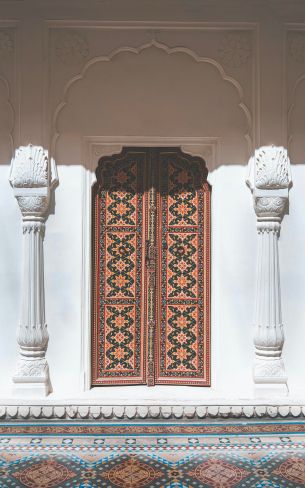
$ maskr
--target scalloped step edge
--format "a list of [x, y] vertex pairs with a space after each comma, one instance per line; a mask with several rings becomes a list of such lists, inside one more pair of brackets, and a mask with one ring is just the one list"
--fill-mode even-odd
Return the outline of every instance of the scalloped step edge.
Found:
[[204, 419], [253, 418], [257, 419], [262, 418], [300, 418], [305, 417], [305, 406], [291, 405], [225, 405], [193, 406], [183, 406], [179, 405], [171, 406], [166, 405], [162, 406], [155, 405], [151, 406], [140, 405], [134, 406], [130, 405], [126, 406], [119, 405], [111, 406], [107, 405], [103, 406], [95, 405], [79, 405], [72, 404], [68, 405], [0, 405], [0, 420], [21, 419], [40, 419], [67, 420], [71, 419], [108, 420], [119, 420], [123, 419], [127, 420], [162, 419], [184, 420], [191, 419]]

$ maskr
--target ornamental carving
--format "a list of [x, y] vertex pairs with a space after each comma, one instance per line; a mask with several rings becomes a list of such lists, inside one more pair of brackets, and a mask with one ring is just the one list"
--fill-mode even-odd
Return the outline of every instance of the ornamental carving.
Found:
[[[34, 325], [23, 325], [27, 321], [24, 319], [22, 319], [24, 323], [20, 324], [18, 330], [17, 342], [20, 346], [22, 350], [22, 360], [30, 361], [29, 364], [33, 365], [35, 361], [40, 358], [36, 356], [30, 360], [29, 360], [32, 350], [29, 355], [29, 349], [34, 348], [39, 349], [45, 349], [47, 346], [49, 338], [47, 327], [47, 324], [44, 323], [44, 316], [36, 317], [38, 316], [32, 318]], [[40, 321], [41, 323], [36, 323]]]
[[10, 30], [6, 29], [0, 29], [0, 56], [5, 56], [3, 55], [11, 54], [14, 50], [14, 42], [12, 34]]
[[15, 155], [12, 161], [11, 169], [10, 182], [14, 188], [29, 188], [46, 187], [50, 186], [50, 175], [47, 152], [40, 146], [34, 146], [30, 144], [27, 146], [21, 146], [15, 151]]
[[252, 50], [248, 35], [246, 33], [238, 32], [229, 32], [221, 41], [218, 50], [221, 59], [224, 64], [232, 67], [237, 68], [241, 66], [247, 62], [251, 55]]
[[280, 217], [282, 216], [285, 210], [286, 204], [288, 199], [284, 197], [272, 196], [268, 196], [266, 197], [255, 197], [255, 211], [258, 216], [265, 216], [272, 215], [275, 217], [279, 216]]
[[88, 43], [85, 37], [77, 32], [73, 31], [64, 31], [63, 33], [59, 34], [56, 40], [55, 49], [56, 55], [63, 64], [70, 65], [76, 65], [81, 63], [88, 57], [89, 51]]
[[291, 182], [290, 171], [290, 162], [287, 154], [287, 150], [282, 147], [269, 146], [267, 147], [262, 147], [255, 151], [255, 187], [261, 189], [285, 189], [289, 187]]
[[161, 31], [157, 29], [148, 29], [145, 31], [145, 35], [149, 40], [150, 42], [154, 42], [158, 41], [158, 38], [161, 33]]
[[289, 34], [289, 38], [288, 42], [289, 50], [291, 57], [298, 63], [305, 63], [305, 32], [299, 32], [301, 31], [297, 32], [290, 32]]
[[[276, 325], [269, 325], [267, 329], [264, 325], [260, 324], [256, 327], [254, 339], [257, 344], [259, 342], [261, 348], [265, 348], [266, 350], [271, 347], [272, 351], [272, 355], [270, 355], [270, 361], [273, 359], [277, 359], [277, 357], [280, 353], [282, 347], [284, 343], [284, 331], [283, 324], [281, 323]], [[273, 338], [275, 334], [276, 338]]]
[[44, 236], [45, 228], [45, 224], [42, 222], [36, 222], [28, 221], [30, 222], [25, 221], [23, 224], [23, 234], [28, 233], [32, 233], [37, 234], [35, 233], [40, 233], [42, 237]]
[[49, 195], [43, 196], [16, 196], [17, 201], [20, 209], [22, 213], [22, 215], [43, 214], [45, 213], [48, 207], [49, 203]]
[[49, 371], [48, 364], [46, 359], [34, 360], [28, 360], [22, 359], [17, 362], [15, 376], [30, 377], [43, 377], [47, 375]]
[[271, 360], [273, 361], [264, 360], [260, 361], [260, 360], [255, 361], [255, 374], [261, 378], [283, 378], [284, 375], [285, 377], [285, 369], [284, 365], [283, 360], [279, 359], [277, 360]]

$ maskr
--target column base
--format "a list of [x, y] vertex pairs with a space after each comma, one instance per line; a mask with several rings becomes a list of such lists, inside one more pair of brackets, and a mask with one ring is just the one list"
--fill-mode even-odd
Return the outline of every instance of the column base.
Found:
[[49, 368], [46, 359], [20, 359], [17, 364], [16, 372], [13, 378], [14, 385], [13, 388], [13, 395], [20, 397], [44, 397], [52, 392], [52, 388], [49, 376]]
[[256, 397], [267, 398], [270, 396], [275, 397], [280, 397], [287, 396], [289, 392], [287, 384], [287, 377], [285, 371], [283, 360], [281, 358], [275, 359], [260, 359], [255, 359], [254, 368], [254, 382], [255, 384], [254, 389]]
[[14, 385], [12, 393], [15, 398], [39, 398], [48, 396], [52, 391], [50, 383], [21, 383], [21, 382]]

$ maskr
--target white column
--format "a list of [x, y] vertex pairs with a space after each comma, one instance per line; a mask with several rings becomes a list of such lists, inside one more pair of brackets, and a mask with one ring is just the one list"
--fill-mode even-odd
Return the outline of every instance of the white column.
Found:
[[12, 186], [23, 217], [23, 259], [22, 282], [22, 298], [19, 328], [18, 326], [17, 340], [20, 350], [15, 372], [13, 377], [14, 387], [14, 394], [20, 396], [46, 396], [52, 391], [47, 361], [45, 357], [48, 341], [48, 333], [45, 318], [44, 273], [44, 264], [43, 245], [45, 225], [52, 187], [58, 182], [57, 177], [55, 163], [50, 164], [48, 159], [47, 152], [41, 147], [29, 145], [16, 150], [11, 166], [10, 182]]
[[283, 395], [288, 393], [287, 378], [282, 357], [282, 350], [284, 342], [284, 334], [282, 321], [278, 240], [280, 234], [281, 222], [286, 212], [288, 200], [288, 194], [291, 183], [290, 164], [286, 149], [281, 147], [265, 146], [255, 151], [255, 155], [249, 160], [249, 177], [247, 181], [253, 194], [254, 209], [257, 217], [258, 246], [256, 291], [254, 321], [254, 350], [255, 354], [254, 365], [254, 375], [255, 391], [257, 395]]

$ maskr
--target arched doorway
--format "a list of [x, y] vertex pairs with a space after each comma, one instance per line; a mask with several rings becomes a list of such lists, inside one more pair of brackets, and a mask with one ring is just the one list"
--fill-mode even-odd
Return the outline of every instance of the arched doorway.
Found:
[[97, 181], [93, 194], [93, 254], [92, 385], [157, 384], [169, 384], [209, 386], [210, 382], [210, 187], [207, 181], [207, 170], [203, 159], [185, 154], [178, 148], [124, 148], [119, 155], [101, 158], [97, 171]]

